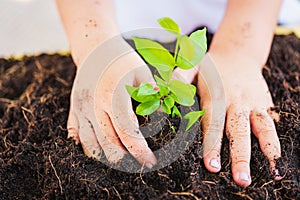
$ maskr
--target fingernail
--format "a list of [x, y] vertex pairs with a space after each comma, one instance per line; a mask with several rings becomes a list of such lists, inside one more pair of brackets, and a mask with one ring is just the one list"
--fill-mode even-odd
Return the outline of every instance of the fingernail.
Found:
[[278, 169], [274, 169], [273, 172], [274, 177], [275, 176], [279, 176], [280, 174], [279, 175], [279, 170]]
[[278, 181], [282, 179], [282, 176], [280, 174], [278, 169], [274, 169], [272, 173], [275, 181]]
[[216, 160], [218, 159], [213, 158], [212, 160], [211, 158], [209, 165], [210, 163], [210, 166], [216, 169], [219, 169], [220, 167], [220, 165], [218, 161]]
[[152, 169], [153, 165], [150, 163], [146, 163], [145, 166], [150, 169]]
[[239, 176], [239, 180], [246, 182], [249, 182], [250, 180], [250, 179], [247, 173], [241, 172], [240, 171], [238, 178]]

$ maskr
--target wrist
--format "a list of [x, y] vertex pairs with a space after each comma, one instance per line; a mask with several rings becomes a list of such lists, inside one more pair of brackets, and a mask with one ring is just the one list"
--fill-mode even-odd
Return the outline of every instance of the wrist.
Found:
[[115, 37], [119, 37], [117, 36], [120, 35], [117, 31], [113, 31], [105, 33], [100, 33], [91, 31], [91, 32], [82, 33], [82, 34], [77, 36], [78, 38], [70, 42], [70, 47], [71, 53], [73, 60], [78, 68], [91, 52], [97, 47], [106, 41]]
[[261, 74], [261, 72], [263, 65], [259, 64], [261, 63], [255, 59], [254, 58], [242, 53], [233, 51], [229, 51], [225, 52], [220, 50], [221, 49], [212, 49], [207, 52], [207, 56], [212, 60], [217, 71], [223, 74], [237, 74], [235, 73], [242, 74], [240, 73], [246, 74], [251, 72], [252, 73]]
[[83, 66], [91, 66], [88, 68], [95, 70], [105, 69], [106, 67], [111, 66], [118, 60], [128, 58], [133, 52], [137, 55], [138, 59], [139, 57], [128, 43], [123, 39], [122, 35], [115, 35], [117, 36], [112, 36], [102, 41], [89, 50], [86, 51], [84, 57], [82, 53], [82, 56], [80, 61], [77, 65], [77, 69], [84, 68], [86, 68]]

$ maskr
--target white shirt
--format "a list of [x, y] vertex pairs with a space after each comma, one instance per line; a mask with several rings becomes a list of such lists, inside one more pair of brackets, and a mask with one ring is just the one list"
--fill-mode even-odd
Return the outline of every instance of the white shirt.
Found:
[[[134, 35], [136, 36], [145, 37], [162, 41], [168, 41], [174, 39], [173, 35], [156, 30], [160, 27], [159, 26], [156, 20], [162, 17], [169, 17], [175, 20], [181, 28], [183, 34], [189, 33], [199, 26], [206, 26], [210, 32], [215, 32], [217, 29], [224, 15], [226, 7], [226, 0], [115, 0], [116, 15], [118, 24], [121, 31], [126, 38], [129, 38]], [[300, 0], [284, 0], [279, 17], [279, 23], [290, 25], [300, 24]]]

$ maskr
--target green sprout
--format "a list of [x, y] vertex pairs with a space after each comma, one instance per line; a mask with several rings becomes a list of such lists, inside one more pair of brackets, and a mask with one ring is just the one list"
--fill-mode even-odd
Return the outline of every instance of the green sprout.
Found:
[[[190, 36], [182, 35], [178, 24], [170, 18], [165, 17], [158, 19], [158, 22], [162, 28], [171, 33], [176, 35], [176, 43], [174, 55], [173, 55], [164, 47], [160, 44], [154, 41], [148, 39], [133, 37], [136, 48], [139, 54], [143, 57], [145, 61], [156, 69], [161, 77], [154, 75], [157, 87], [145, 82], [141, 83], [139, 87], [135, 87], [127, 85], [126, 86], [127, 91], [134, 100], [140, 103], [136, 108], [136, 114], [143, 116], [149, 115], [151, 114], [160, 108], [166, 113], [173, 117], [178, 116], [182, 118], [181, 113], [178, 108], [178, 105], [185, 106], [192, 106], [195, 102], [194, 98], [196, 94], [196, 87], [191, 84], [187, 84], [179, 80], [171, 80], [173, 72], [176, 67], [187, 70], [191, 69], [199, 63], [205, 55], [207, 48], [206, 29], [198, 30], [192, 33]], [[195, 122], [205, 113], [205, 109], [200, 111], [192, 111], [183, 116], [184, 119], [188, 120], [186, 131], [190, 129]]]

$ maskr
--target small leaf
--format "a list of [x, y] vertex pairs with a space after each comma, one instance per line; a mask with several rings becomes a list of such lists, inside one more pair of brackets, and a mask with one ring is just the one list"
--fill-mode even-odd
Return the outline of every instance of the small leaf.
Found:
[[162, 107], [163, 111], [168, 114], [171, 114], [171, 110], [170, 107], [169, 107], [164, 103], [166, 102], [163, 102]]
[[168, 87], [160, 86], [158, 87], [160, 88], [159, 92], [161, 96], [162, 97], [168, 95], [170, 91], [169, 91]]
[[171, 91], [176, 97], [175, 101], [180, 104], [186, 106], [191, 106], [193, 105], [195, 101], [194, 99], [194, 95], [187, 83], [186, 84], [178, 80], [171, 80], [170, 83], [170, 89]]
[[186, 36], [182, 36], [182, 37], [180, 40], [180, 49], [176, 59], [176, 64], [179, 68], [187, 70], [193, 68], [194, 66], [192, 62], [193, 58], [194, 58], [195, 50], [194, 45], [192, 40], [191, 40]]
[[200, 110], [202, 111], [193, 111], [186, 114], [183, 118], [188, 120], [188, 125], [187, 123], [186, 131], [188, 131], [197, 120], [207, 111], [204, 110]]
[[158, 91], [154, 89], [154, 88], [150, 83], [146, 83], [144, 82], [140, 84], [137, 95], [140, 96], [150, 95], [158, 93]]
[[129, 86], [131, 85], [127, 85], [125, 86], [127, 91], [132, 98], [132, 94], [135, 92], [133, 91], [136, 91], [139, 89], [137, 87]]
[[171, 109], [174, 105], [175, 104], [175, 100], [170, 96], [166, 96], [168, 97], [164, 98], [164, 104], [166, 104], [166, 106], [167, 106]]
[[194, 57], [194, 53], [195, 53], [193, 41], [188, 37], [186, 35], [182, 35], [181, 37], [180, 35], [179, 41], [179, 45], [180, 49], [179, 52], [179, 56], [180, 56], [189, 61], [190, 59], [191, 61]]
[[156, 75], [154, 75], [154, 78], [157, 84], [157, 85], [161, 85], [167, 87], [167, 85], [165, 81]]
[[141, 103], [155, 100], [156, 99], [160, 99], [159, 95], [158, 94], [148, 95], [139, 96], [138, 93], [138, 89], [134, 91], [131, 96], [134, 100]]
[[175, 101], [176, 102], [178, 102], [178, 100], [175, 94], [171, 92], [170, 95]]
[[178, 55], [177, 59], [176, 60], [176, 64], [179, 68], [187, 70], [190, 69], [191, 69], [196, 65], [192, 65], [194, 64], [190, 61], [186, 59], [181, 55]]
[[132, 38], [135, 44], [137, 50], [145, 60], [148, 63], [154, 67], [159, 71], [163, 71], [165, 73], [169, 72], [167, 71], [172, 71], [175, 66], [175, 61], [173, 57], [169, 51], [160, 44], [154, 41], [147, 39], [132, 37], [134, 38]]
[[137, 114], [142, 116], [149, 115], [156, 111], [160, 106], [160, 99], [155, 99], [157, 100], [154, 100], [142, 103], [137, 106], [136, 111]]
[[194, 32], [190, 35], [190, 39], [194, 41], [195, 43], [201, 47], [204, 52], [208, 51], [207, 50], [207, 43], [206, 32], [206, 28], [201, 29], [203, 30], [198, 30]]
[[188, 59], [188, 57], [186, 57], [180, 54], [180, 56], [179, 54], [176, 61], [176, 65], [180, 68], [185, 69], [190, 69], [194, 67], [196, 65], [200, 63], [200, 62], [203, 58], [207, 50], [206, 27], [205, 29], [194, 31], [190, 36], [190, 41], [192, 41], [194, 48], [194, 54], [192, 59]]
[[170, 80], [172, 76], [172, 71], [174, 71], [170, 68], [165, 66], [159, 66], [159, 68], [156, 68], [158, 71], [160, 75], [164, 80], [168, 81]]
[[194, 66], [199, 64], [200, 62], [203, 58], [207, 50], [207, 43], [206, 32], [206, 28], [205, 28], [201, 30], [198, 30], [194, 32], [190, 35], [190, 37], [193, 42], [195, 50], [195, 54], [193, 59], [191, 62]]
[[196, 86], [195, 86], [192, 84], [188, 84], [188, 85], [190, 88], [194, 96], [196, 93]]
[[172, 124], [171, 128], [174, 133], [176, 132], [175, 128]]
[[182, 117], [182, 116], [178, 108], [176, 107], [178, 106], [174, 106], [172, 110], [172, 118], [176, 117], [174, 116], [176, 115], [180, 117], [181, 119]]
[[180, 34], [180, 28], [176, 22], [170, 18], [166, 17], [165, 17], [158, 19], [158, 23], [159, 23], [161, 27], [170, 32], [174, 34]]
[[169, 94], [169, 91], [168, 86], [164, 80], [155, 75], [154, 74], [154, 78], [156, 82], [156, 84], [157, 84], [159, 88], [159, 92], [161, 96], [165, 96]]

